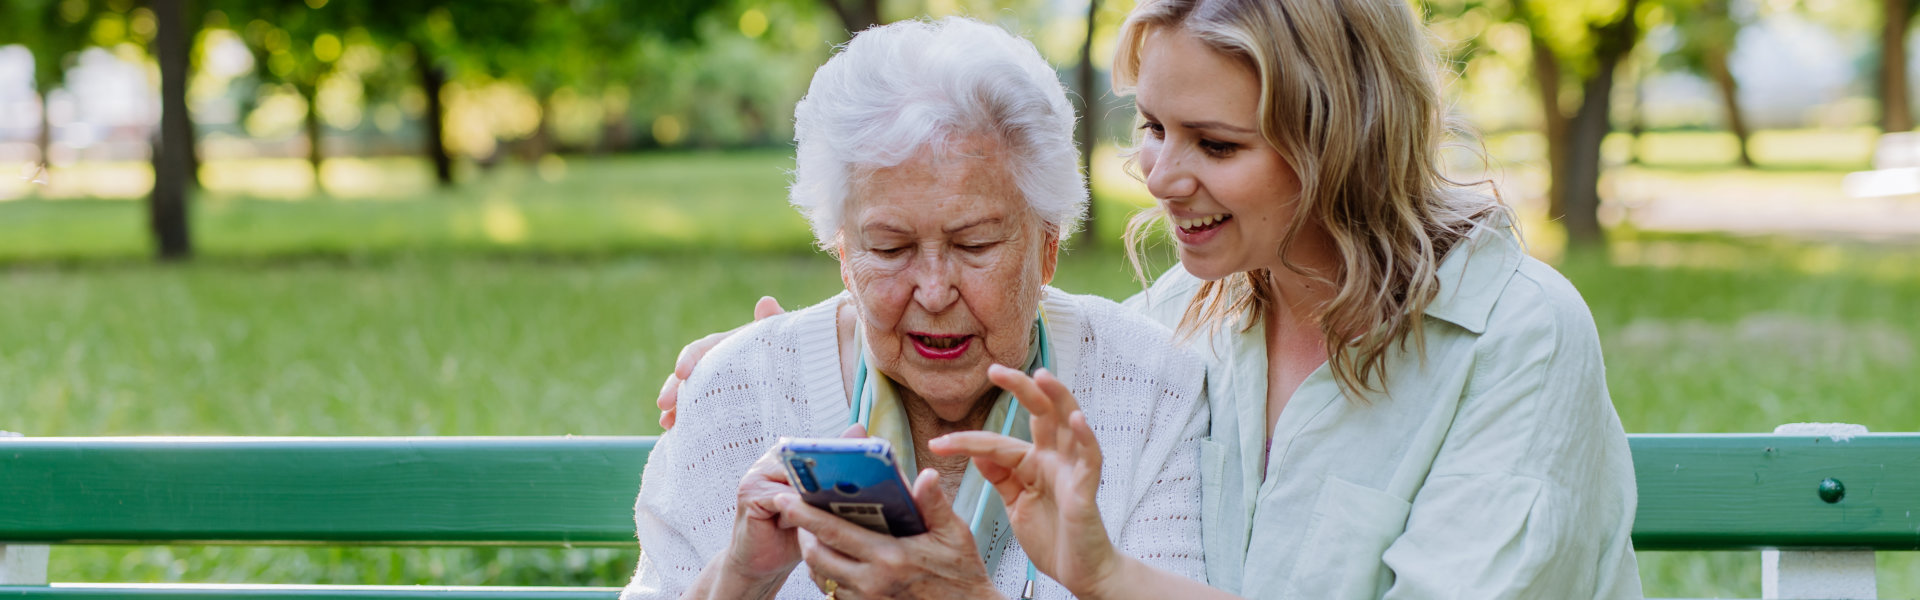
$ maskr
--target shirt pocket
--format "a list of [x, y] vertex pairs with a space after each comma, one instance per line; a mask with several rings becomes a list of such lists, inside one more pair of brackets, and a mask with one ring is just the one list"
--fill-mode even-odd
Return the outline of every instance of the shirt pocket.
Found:
[[1328, 476], [1318, 496], [1291, 575], [1293, 593], [1288, 597], [1333, 600], [1378, 598], [1391, 581], [1391, 576], [1382, 559], [1386, 549], [1404, 532], [1411, 504], [1387, 493]]

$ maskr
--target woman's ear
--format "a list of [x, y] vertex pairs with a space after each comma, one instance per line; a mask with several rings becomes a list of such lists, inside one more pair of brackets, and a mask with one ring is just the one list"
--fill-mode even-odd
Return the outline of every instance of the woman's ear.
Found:
[[1042, 285], [1050, 285], [1055, 274], [1059, 257], [1061, 242], [1060, 232], [1058, 228], [1050, 225], [1042, 225], [1046, 232], [1044, 236], [1044, 247], [1041, 259], [1042, 279]]
[[846, 259], [846, 245], [844, 233], [839, 233], [835, 235], [834, 248], [834, 252], [839, 265], [839, 269], [843, 285], [843, 289], [852, 290]]

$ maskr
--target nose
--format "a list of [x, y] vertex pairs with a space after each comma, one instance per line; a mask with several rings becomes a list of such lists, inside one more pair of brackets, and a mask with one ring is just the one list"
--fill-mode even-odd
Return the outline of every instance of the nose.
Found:
[[1156, 198], [1169, 201], [1178, 201], [1194, 195], [1198, 188], [1198, 182], [1188, 164], [1188, 156], [1177, 148], [1169, 148], [1169, 144], [1161, 142], [1144, 149], [1140, 154], [1141, 164], [1149, 192]]
[[914, 262], [914, 300], [930, 313], [938, 314], [950, 308], [959, 298], [954, 260], [951, 254], [941, 249], [922, 252]]

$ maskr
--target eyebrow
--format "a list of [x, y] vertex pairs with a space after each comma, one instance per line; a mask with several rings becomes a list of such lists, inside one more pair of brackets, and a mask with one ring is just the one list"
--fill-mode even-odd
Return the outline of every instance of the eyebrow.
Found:
[[[1256, 130], [1215, 121], [1183, 121], [1179, 123], [1184, 128], [1206, 130], [1211, 129], [1222, 130], [1245, 134], [1257, 134]], [[1153, 121], [1158, 121], [1151, 112], [1142, 108], [1139, 110], [1143, 118]]]
[[1199, 121], [1197, 122], [1182, 122], [1181, 126], [1192, 129], [1217, 129], [1246, 134], [1258, 133], [1254, 130], [1215, 121]]
[[[957, 225], [944, 228], [942, 233], [953, 234], [977, 227], [1000, 224], [1004, 219], [997, 217], [985, 217]], [[912, 235], [909, 230], [886, 223], [870, 223], [860, 227], [864, 231], [875, 231], [905, 235]]]
[[982, 226], [999, 224], [1002, 220], [1000, 217], [986, 217], [943, 229], [944, 233], [951, 234]]

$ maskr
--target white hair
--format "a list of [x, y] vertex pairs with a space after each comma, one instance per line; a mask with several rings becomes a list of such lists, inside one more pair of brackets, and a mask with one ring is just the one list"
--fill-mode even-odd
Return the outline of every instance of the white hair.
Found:
[[874, 27], [858, 34], [814, 74], [808, 92], [795, 109], [797, 157], [789, 201], [806, 216], [822, 246], [833, 246], [843, 226], [845, 204], [856, 176], [906, 162], [924, 148], [945, 152], [959, 138], [981, 134], [998, 143], [1002, 163], [1034, 212], [1064, 240], [1079, 225], [1088, 197], [1079, 169], [1074, 136], [1075, 115], [1057, 75], [1031, 43], [1000, 28], [970, 19], [950, 16], [936, 21], [906, 21]]

